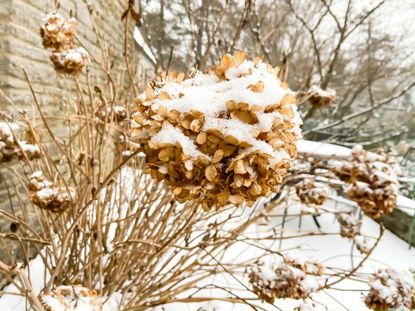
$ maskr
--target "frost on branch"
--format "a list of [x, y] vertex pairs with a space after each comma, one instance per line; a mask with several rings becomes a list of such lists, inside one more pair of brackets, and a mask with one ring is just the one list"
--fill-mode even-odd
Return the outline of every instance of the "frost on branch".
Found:
[[10, 161], [16, 158], [21, 159], [26, 156], [29, 160], [40, 157], [40, 151], [38, 146], [27, 143], [28, 142], [18, 140], [15, 136], [20, 127], [17, 123], [0, 122], [0, 163]]
[[51, 48], [57, 51], [61, 51], [69, 49], [73, 47], [75, 43], [76, 31], [76, 20], [73, 18], [66, 19], [58, 13], [50, 13], [45, 17], [42, 25], [41, 26], [40, 32], [42, 39], [43, 46], [46, 48]]
[[28, 185], [30, 193], [30, 198], [33, 203], [41, 208], [49, 210], [53, 212], [61, 212], [67, 209], [70, 205], [72, 201], [75, 197], [75, 190], [71, 187], [67, 187], [63, 186], [55, 185], [50, 181], [46, 179], [41, 171], [35, 171], [29, 178], [29, 183]]
[[269, 303], [273, 303], [275, 299], [283, 298], [302, 299], [308, 298], [310, 294], [316, 291], [319, 287], [319, 285], [317, 277], [323, 275], [323, 269], [322, 265], [316, 262], [312, 262], [308, 261], [300, 262], [297, 260], [285, 258], [283, 263], [275, 266], [271, 269], [262, 265], [257, 265], [251, 268], [249, 276], [250, 282], [253, 287], [253, 291], [257, 294], [260, 299]]
[[104, 303], [105, 302], [105, 298], [99, 296], [95, 290], [83, 287], [79, 285], [72, 286], [60, 286], [53, 290], [52, 293], [43, 295], [40, 297], [44, 307], [48, 311], [77, 311], [75, 310], [101, 311]]
[[296, 193], [302, 203], [305, 204], [322, 205], [327, 198], [327, 191], [326, 187], [322, 184], [317, 182], [311, 178], [306, 178], [300, 182], [296, 184], [295, 189], [296, 189]]
[[59, 13], [50, 13], [45, 17], [44, 22], [41, 26], [41, 34], [43, 46], [46, 48], [51, 48], [52, 52], [50, 58], [53, 64], [55, 70], [59, 73], [74, 75], [78, 75], [82, 70], [90, 61], [89, 55], [83, 47], [76, 47], [75, 43], [76, 33], [76, 20], [72, 18], [68, 19], [63, 18]]
[[184, 74], [170, 74], [167, 80], [148, 87], [145, 93], [137, 99], [137, 112], [133, 115], [132, 128], [132, 135], [141, 146], [146, 155], [147, 169], [154, 179], [163, 180], [171, 187], [177, 199], [181, 202], [192, 200], [201, 203], [205, 209], [233, 204], [239, 205], [244, 202], [251, 206], [260, 196], [267, 196], [277, 189], [297, 152], [295, 142], [301, 135], [300, 130], [301, 120], [297, 110], [295, 94], [277, 77], [278, 69], [262, 63], [260, 59], [253, 61], [245, 60], [245, 53], [239, 52], [235, 56], [225, 55], [215, 72], [204, 74], [198, 72], [186, 79]]
[[363, 150], [361, 146], [357, 145], [352, 150], [352, 162], [334, 162], [334, 173], [342, 180], [349, 184], [345, 189], [345, 194], [349, 196], [352, 200], [356, 201], [365, 213], [372, 218], [377, 218], [385, 214], [391, 213], [396, 206], [396, 201], [398, 193], [398, 180], [399, 168], [391, 157], [387, 155], [377, 155]]
[[407, 271], [399, 273], [391, 269], [381, 269], [374, 273], [369, 283], [370, 290], [368, 295], [365, 298], [365, 303], [370, 309], [377, 310], [385, 310], [401, 308], [412, 311], [415, 306], [414, 295], [415, 291], [413, 275]]

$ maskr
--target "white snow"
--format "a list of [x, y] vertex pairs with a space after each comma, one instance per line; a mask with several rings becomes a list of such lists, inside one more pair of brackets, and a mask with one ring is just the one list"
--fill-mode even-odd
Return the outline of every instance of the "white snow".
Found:
[[174, 127], [170, 124], [168, 124], [161, 129], [155, 136], [153, 136], [149, 143], [156, 144], [160, 143], [165, 144], [170, 144], [174, 146], [177, 143], [179, 143], [183, 150], [183, 153], [190, 156], [193, 158], [200, 156], [208, 157], [199, 151], [191, 139], [187, 136], [178, 128]]

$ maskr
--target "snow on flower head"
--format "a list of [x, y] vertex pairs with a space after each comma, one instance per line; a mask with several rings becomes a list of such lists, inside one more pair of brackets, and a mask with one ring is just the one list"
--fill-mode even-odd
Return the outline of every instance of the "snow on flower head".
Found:
[[76, 197], [76, 193], [74, 187], [68, 187], [56, 185], [47, 179], [45, 177], [42, 171], [35, 171], [29, 178], [28, 189], [29, 187], [31, 201], [37, 206], [44, 209], [54, 212], [61, 212], [67, 209], [71, 204], [72, 200]]
[[321, 183], [316, 182], [314, 178], [306, 178], [295, 185], [296, 193], [302, 203], [305, 204], [322, 205], [327, 198], [328, 195], [326, 187]]
[[316, 85], [312, 85], [308, 91], [309, 100], [312, 105], [321, 107], [331, 105], [336, 99], [336, 91], [332, 89], [329, 88], [325, 90], [321, 89], [320, 87]]
[[49, 294], [41, 296], [41, 300], [46, 310], [53, 311], [74, 311], [79, 310], [98, 311], [102, 310], [102, 308], [105, 298], [99, 296], [96, 291], [88, 288], [83, 287], [79, 285], [72, 286], [59, 286]]
[[44, 19], [40, 32], [44, 48], [53, 49], [49, 59], [52, 61], [54, 68], [58, 73], [62, 73], [74, 75], [78, 75], [82, 70], [90, 61], [89, 55], [85, 49], [81, 47], [77, 47], [75, 43], [76, 35], [76, 20], [72, 18], [66, 19], [62, 17], [59, 13], [55, 12], [48, 14]]
[[275, 299], [283, 298], [302, 299], [308, 298], [311, 294], [319, 289], [320, 285], [318, 279], [323, 273], [323, 266], [317, 262], [296, 260], [292, 258], [284, 258], [283, 262], [271, 268], [269, 268], [261, 264], [256, 265], [252, 267], [249, 276], [250, 282], [253, 286], [253, 290], [261, 300], [271, 303], [273, 303]]
[[408, 271], [400, 272], [390, 269], [380, 269], [373, 274], [369, 284], [370, 290], [368, 294], [365, 298], [365, 303], [370, 309], [377, 310], [401, 309], [406, 310], [413, 310], [415, 307], [414, 293], [415, 295], [415, 285], [413, 275]]
[[17, 135], [20, 128], [18, 124], [11, 122], [0, 122], [0, 163], [10, 161], [14, 159], [22, 159], [26, 158], [30, 160], [36, 158], [40, 157], [40, 151], [37, 145], [30, 144], [25, 141], [18, 140]]
[[172, 189], [177, 199], [182, 202], [189, 200], [201, 203], [205, 209], [232, 204], [239, 205], [244, 202], [251, 206], [259, 197], [268, 195], [277, 189], [290, 165], [290, 160], [296, 157], [296, 140], [301, 137], [300, 128], [302, 122], [297, 110], [295, 94], [277, 76], [279, 70], [264, 63], [258, 58], [254, 61], [246, 60], [245, 53], [239, 52], [234, 55], [225, 55], [215, 71], [205, 74], [198, 72], [186, 78], [183, 73], [178, 74], [172, 73], [162, 82], [149, 85], [144, 94], [137, 98], [137, 112], [133, 115], [132, 126], [132, 135], [136, 141], [140, 143], [147, 158], [147, 169], [154, 179], [165, 181]]
[[76, 34], [76, 20], [73, 18], [65, 19], [61, 14], [57, 13], [49, 13], [44, 19], [40, 31], [42, 39], [43, 46], [46, 48], [52, 48], [57, 51], [65, 50], [73, 47], [74, 45]]
[[88, 54], [84, 48], [77, 48], [75, 49], [71, 49], [61, 52], [53, 52], [50, 57], [56, 71], [61, 73], [78, 75], [87, 64], [89, 63], [90, 59]]
[[347, 183], [344, 191], [352, 200], [356, 201], [365, 213], [372, 218], [378, 218], [384, 214], [390, 214], [396, 206], [396, 202], [398, 193], [398, 177], [400, 170], [394, 159], [386, 154], [376, 154], [367, 152], [359, 144], [352, 148], [352, 161], [344, 161], [337, 165], [333, 169], [334, 173], [341, 179]]

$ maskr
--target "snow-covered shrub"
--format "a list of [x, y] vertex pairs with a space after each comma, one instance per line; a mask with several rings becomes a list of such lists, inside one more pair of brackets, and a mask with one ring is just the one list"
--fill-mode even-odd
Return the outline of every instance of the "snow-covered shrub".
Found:
[[244, 202], [251, 206], [260, 196], [268, 196], [278, 188], [290, 165], [290, 160], [296, 156], [296, 147], [295, 142], [301, 135], [300, 130], [301, 120], [297, 110], [295, 94], [277, 76], [278, 70], [258, 60], [252, 61], [246, 60], [244, 53], [240, 52], [232, 56], [226, 54], [214, 72], [203, 74], [198, 72], [186, 78], [184, 74], [172, 75], [165, 81], [147, 87], [146, 92], [137, 99], [137, 112], [133, 115], [132, 134], [136, 141], [142, 144], [142, 148], [147, 157], [147, 168], [153, 178], [165, 181], [180, 202], [191, 200], [202, 203], [204, 209], [232, 204], [239, 205]]
[[398, 175], [400, 171], [393, 158], [385, 154], [381, 155], [370, 153], [364, 150], [359, 144], [352, 148], [352, 161], [339, 161], [333, 162], [334, 166], [333, 172], [342, 180], [348, 184], [344, 191], [352, 200], [356, 201], [365, 213], [369, 216], [374, 218], [378, 218], [384, 214], [390, 214], [396, 206], [396, 201], [398, 193]]
[[406, 310], [413, 310], [415, 307], [415, 302], [414, 298], [415, 292], [415, 287], [413, 275], [407, 271], [403, 272], [398, 272], [391, 269], [380, 269], [374, 273], [369, 281], [370, 290], [368, 294], [365, 298], [365, 304], [371, 309], [380, 311], [392, 309], [402, 308]]

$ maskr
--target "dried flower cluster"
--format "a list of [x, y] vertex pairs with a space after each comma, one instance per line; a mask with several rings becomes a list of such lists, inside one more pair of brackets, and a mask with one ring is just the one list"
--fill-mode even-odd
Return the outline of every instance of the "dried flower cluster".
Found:
[[311, 178], [306, 178], [296, 184], [295, 189], [296, 189], [296, 193], [302, 203], [305, 204], [322, 205], [327, 198], [327, 191], [326, 187], [322, 184], [317, 182]]
[[345, 213], [340, 213], [336, 214], [336, 218], [340, 226], [340, 235], [343, 237], [347, 238], [352, 239], [358, 235], [359, 235], [361, 222], [352, 212], [346, 213], [348, 212], [343, 212]]
[[185, 74], [170, 74], [166, 81], [148, 87], [145, 93], [137, 99], [137, 112], [133, 115], [132, 128], [132, 136], [140, 144], [146, 156], [147, 168], [154, 179], [163, 180], [171, 187], [177, 199], [181, 202], [192, 200], [202, 203], [204, 209], [232, 204], [239, 205], [244, 202], [251, 206], [260, 196], [267, 196], [277, 189], [290, 165], [290, 159], [296, 157], [296, 147], [295, 142], [301, 135], [300, 130], [301, 120], [297, 110], [295, 94], [287, 88], [286, 84], [278, 79], [278, 70], [264, 63], [258, 58], [254, 61], [247, 61], [244, 53], [240, 52], [233, 56], [226, 54], [214, 73], [203, 74], [199, 72], [185, 80]]
[[328, 106], [332, 104], [336, 99], [336, 91], [332, 89], [330, 89], [324, 90], [317, 86], [318, 85], [312, 85], [308, 91], [309, 101], [313, 106], [323, 107], [324, 106]]
[[0, 122], [0, 163], [10, 161], [16, 158], [20, 159], [25, 156], [29, 159], [39, 158], [40, 152], [39, 148], [35, 145], [29, 144], [27, 142], [18, 140], [15, 136], [16, 133], [19, 129], [19, 125], [15, 123]]
[[41, 208], [49, 210], [53, 212], [61, 212], [67, 209], [70, 205], [72, 201], [75, 197], [75, 192], [72, 187], [68, 187], [55, 185], [50, 181], [46, 179], [41, 171], [35, 171], [29, 178], [29, 183], [28, 185], [30, 193], [31, 200], [33, 203]]
[[391, 269], [381, 269], [374, 273], [369, 283], [370, 290], [368, 295], [365, 298], [365, 303], [371, 310], [386, 310], [402, 308], [412, 310], [415, 308], [415, 301], [414, 297], [415, 291], [415, 286], [413, 277], [410, 272], [407, 271], [399, 273]]
[[321, 276], [323, 272], [323, 268], [322, 265], [316, 262], [305, 261], [301, 263], [296, 260], [285, 258], [283, 263], [274, 267], [272, 270], [262, 265], [257, 265], [252, 268], [249, 276], [250, 282], [253, 286], [253, 291], [257, 294], [260, 299], [269, 303], [273, 303], [275, 299], [283, 298], [302, 299], [309, 297], [311, 293], [315, 292], [320, 287], [316, 276]]
[[366, 255], [372, 249], [373, 245], [372, 241], [365, 237], [361, 235], [360, 228], [361, 224], [361, 220], [358, 219], [352, 211], [346, 212], [336, 214], [336, 218], [340, 226], [340, 236], [353, 240], [356, 246], [357, 250]]
[[95, 290], [83, 287], [79, 285], [72, 286], [59, 286], [49, 294], [45, 294], [40, 297], [44, 307], [48, 311], [69, 311], [78, 310], [101, 311], [105, 300], [104, 298], [99, 296]]
[[89, 61], [89, 56], [84, 48], [77, 48], [75, 49], [71, 49], [61, 52], [52, 52], [50, 58], [54, 66], [54, 69], [58, 72], [68, 74], [78, 75]]
[[57, 72], [69, 74], [78, 75], [90, 60], [89, 56], [85, 49], [80, 47], [76, 47], [75, 43], [76, 33], [76, 20], [72, 18], [67, 19], [63, 17], [58, 13], [50, 13], [45, 18], [41, 27], [41, 34], [43, 46], [46, 48], [51, 48], [52, 52], [50, 58]]
[[357, 250], [363, 254], [367, 254], [372, 250], [374, 246], [374, 242], [366, 237], [361, 235], [356, 235], [353, 240], [355, 243]]
[[342, 180], [350, 184], [345, 189], [345, 193], [353, 200], [357, 202], [364, 212], [370, 217], [377, 218], [384, 214], [391, 213], [396, 206], [396, 202], [398, 190], [398, 180], [397, 176], [399, 169], [392, 158], [387, 155], [376, 155], [363, 150], [361, 146], [357, 145], [352, 150], [353, 162], [345, 162], [336, 163], [334, 169], [334, 173]]
[[75, 42], [76, 34], [76, 20], [73, 18], [66, 19], [58, 13], [50, 13], [45, 17], [41, 26], [40, 32], [42, 39], [43, 46], [46, 48], [50, 48], [56, 51], [62, 51], [67, 50], [73, 47]]

